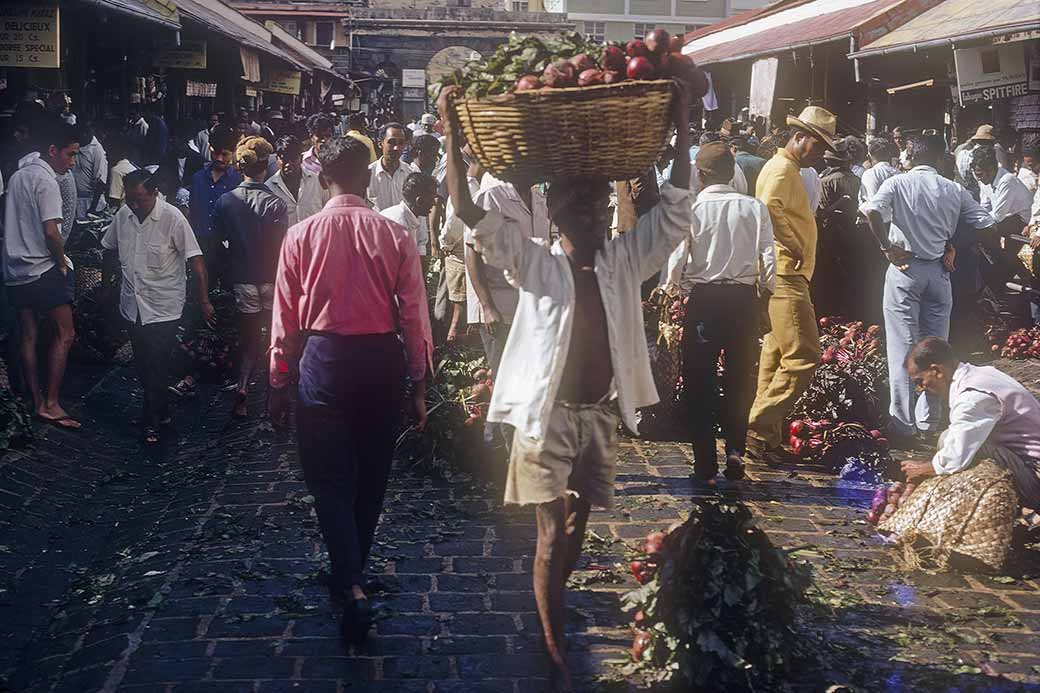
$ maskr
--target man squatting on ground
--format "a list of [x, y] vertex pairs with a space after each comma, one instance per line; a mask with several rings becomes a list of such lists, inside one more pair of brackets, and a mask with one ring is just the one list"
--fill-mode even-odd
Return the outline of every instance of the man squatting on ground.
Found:
[[[507, 480], [505, 503], [536, 505], [537, 543], [533, 572], [535, 596], [549, 660], [552, 690], [574, 691], [565, 655], [564, 626], [564, 587], [579, 555], [591, 505], [611, 507], [613, 498], [619, 419], [636, 431], [635, 409], [657, 402], [642, 322], [641, 283], [655, 274], [689, 231], [691, 220], [690, 161], [680, 156], [659, 204], [640, 219], [635, 230], [608, 242], [610, 183], [604, 178], [587, 177], [559, 180], [551, 185], [548, 196], [549, 213], [562, 235], [556, 244], [524, 239], [522, 229], [496, 211], [478, 208], [470, 196], [456, 118], [450, 102], [456, 90], [445, 89], [438, 103], [445, 126], [449, 194], [459, 217], [473, 230], [473, 248], [490, 265], [505, 271], [520, 292], [520, 301], [506, 345], [488, 417], [489, 421], [512, 424], [516, 429]], [[687, 151], [689, 94], [681, 84], [671, 115], [678, 134], [677, 149]]]

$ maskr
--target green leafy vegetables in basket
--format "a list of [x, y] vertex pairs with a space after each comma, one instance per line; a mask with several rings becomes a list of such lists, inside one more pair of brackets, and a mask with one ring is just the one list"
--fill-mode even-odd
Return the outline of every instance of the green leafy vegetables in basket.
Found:
[[707, 80], [691, 59], [682, 55], [682, 37], [672, 37], [662, 29], [655, 29], [648, 34], [645, 40], [636, 39], [625, 45], [617, 43], [599, 44], [577, 33], [564, 34], [554, 40], [544, 41], [539, 37], [514, 34], [486, 60], [472, 61], [431, 87], [431, 95], [435, 100], [444, 86], [457, 85], [463, 89], [466, 98], [479, 98], [515, 92], [552, 88], [588, 87], [621, 82], [627, 79], [642, 80], [684, 78], [693, 85], [694, 97], [701, 97], [707, 90]]

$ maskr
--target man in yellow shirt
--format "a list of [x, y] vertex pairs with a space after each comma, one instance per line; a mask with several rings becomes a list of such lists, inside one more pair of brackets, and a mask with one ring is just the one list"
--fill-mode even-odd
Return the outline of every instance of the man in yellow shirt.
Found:
[[365, 114], [358, 112], [350, 115], [348, 121], [349, 130], [344, 135], [352, 137], [365, 144], [370, 153], [370, 164], [375, 162], [378, 157], [374, 145], [373, 140], [365, 134], [367, 124]]
[[833, 150], [836, 133], [836, 116], [822, 108], [810, 106], [803, 110], [799, 117], [788, 116], [786, 124], [792, 128], [788, 142], [763, 167], [757, 179], [756, 197], [769, 209], [776, 245], [776, 289], [768, 299], [768, 312], [771, 330], [765, 337], [762, 349], [756, 399], [750, 414], [750, 452], [758, 457], [782, 455], [783, 423], [799, 397], [809, 385], [821, 355], [816, 315], [811, 301], [809, 287], [816, 261], [817, 227], [800, 171], [819, 162], [826, 150]]

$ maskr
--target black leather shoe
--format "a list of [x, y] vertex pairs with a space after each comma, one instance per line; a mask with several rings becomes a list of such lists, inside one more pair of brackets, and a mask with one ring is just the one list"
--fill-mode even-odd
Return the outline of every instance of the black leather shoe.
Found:
[[370, 601], [366, 599], [355, 599], [351, 601], [344, 607], [341, 625], [341, 634], [345, 642], [349, 645], [360, 646], [364, 644], [374, 619]]
[[745, 471], [744, 462], [741, 456], [734, 453], [727, 455], [726, 467], [724, 473], [725, 478], [730, 481], [737, 481], [745, 478]]

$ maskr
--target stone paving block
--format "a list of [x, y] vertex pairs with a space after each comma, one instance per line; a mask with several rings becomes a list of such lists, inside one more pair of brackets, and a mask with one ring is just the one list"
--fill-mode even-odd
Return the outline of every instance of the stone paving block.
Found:
[[[508, 652], [509, 638], [504, 636], [461, 636], [452, 635], [431, 638], [428, 651], [432, 654], [502, 654]], [[380, 638], [381, 642], [387, 638]]]
[[[485, 610], [485, 600], [483, 594], [477, 593], [458, 593], [436, 592], [428, 595], [430, 610], [434, 612], [476, 612]], [[498, 610], [508, 610], [506, 609], [494, 609]]]
[[300, 674], [302, 678], [334, 678], [348, 680], [356, 682], [369, 681], [375, 679], [375, 665], [374, 660], [355, 657], [311, 657], [303, 660]]
[[212, 665], [212, 661], [206, 657], [196, 659], [169, 659], [132, 665], [128, 670], [122, 680], [123, 684], [137, 684], [199, 680], [205, 677]]
[[295, 659], [273, 656], [237, 656], [224, 659], [218, 661], [212, 674], [214, 679], [245, 679], [288, 678], [292, 676], [295, 668]]
[[200, 623], [198, 618], [156, 618], [146, 627], [142, 635], [143, 641], [178, 641], [194, 639]]
[[430, 636], [440, 634], [442, 622], [434, 616], [416, 615], [407, 615], [409, 616], [392, 617], [377, 624], [377, 628], [380, 635], [397, 635]]
[[258, 693], [337, 693], [339, 684], [337, 680], [329, 680], [310, 679], [299, 681], [260, 681]]
[[443, 679], [451, 676], [452, 666], [451, 658], [444, 656], [415, 656], [411, 657], [388, 657], [383, 660], [383, 678], [388, 679]]

